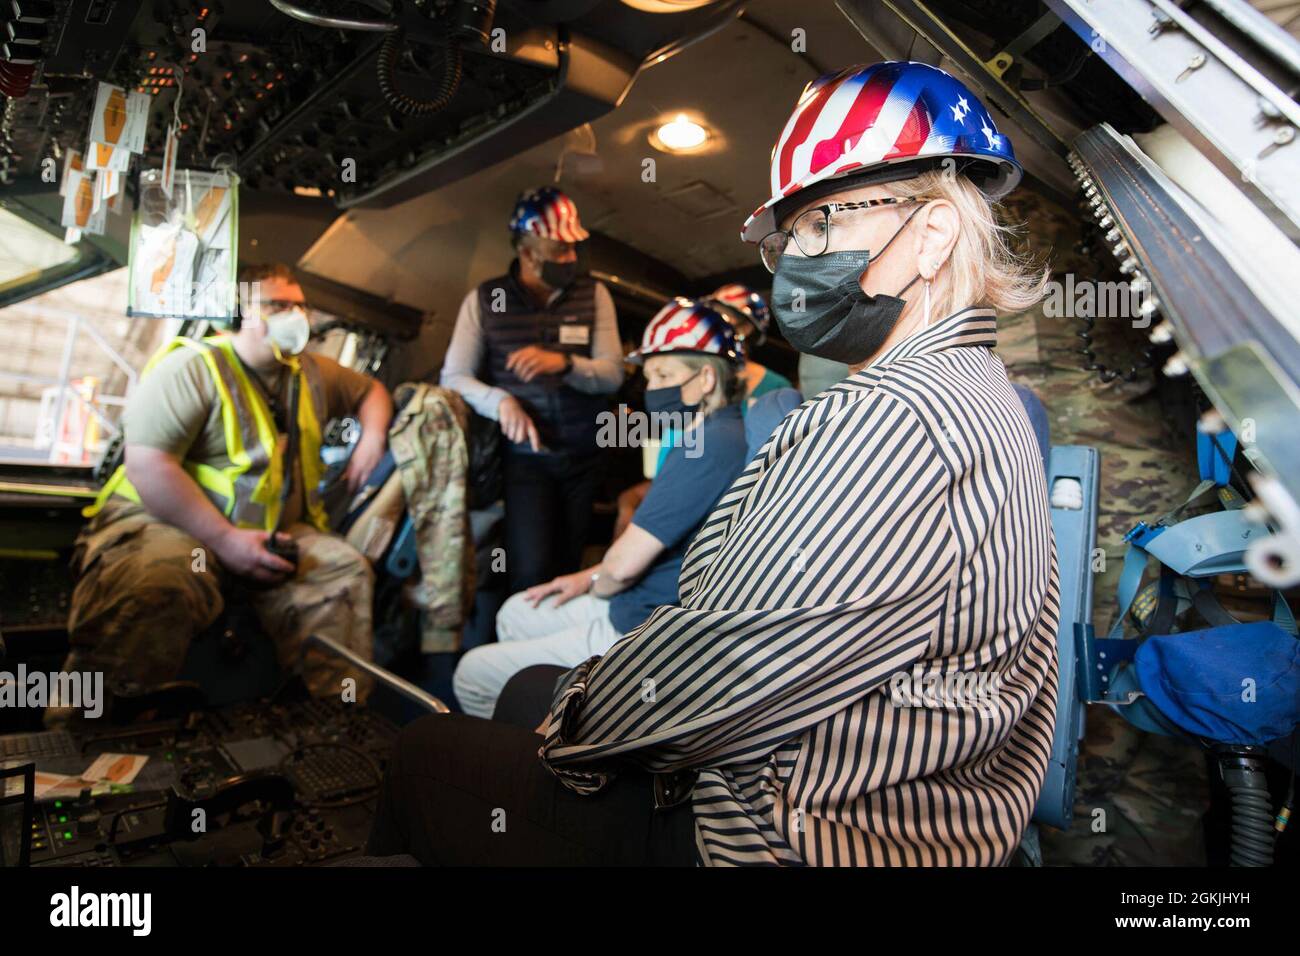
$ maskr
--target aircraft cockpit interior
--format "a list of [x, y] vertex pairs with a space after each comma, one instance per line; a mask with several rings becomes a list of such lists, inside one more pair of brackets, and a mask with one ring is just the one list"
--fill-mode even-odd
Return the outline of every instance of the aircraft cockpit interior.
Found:
[[[1129, 916], [1246, 926], [1268, 921], [1237, 894], [1198, 906], [1191, 888], [1269, 892], [1237, 871], [1298, 863], [1293, 811], [1300, 742], [1300, 309], [1300, 2], [1273, 0], [2, 0], [0, 50], [0, 866], [43, 872], [31, 925], [121, 926], [93, 896], [126, 869], [325, 868], [342, 880], [366, 867], [824, 866], [1049, 868], [1025, 893], [1051, 895], [1084, 878], [1109, 929]], [[159, 876], [119, 886], [169, 892]]]

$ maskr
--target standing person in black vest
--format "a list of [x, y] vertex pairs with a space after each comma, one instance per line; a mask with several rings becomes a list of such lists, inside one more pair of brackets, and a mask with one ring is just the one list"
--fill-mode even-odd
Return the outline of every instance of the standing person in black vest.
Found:
[[614, 303], [606, 287], [579, 272], [577, 244], [589, 238], [572, 200], [554, 187], [543, 187], [520, 195], [509, 223], [516, 256], [505, 275], [483, 282], [463, 300], [441, 374], [441, 385], [458, 390], [476, 412], [499, 422], [505, 438], [506, 571], [512, 593], [578, 569], [600, 475], [597, 443], [598, 415], [609, 408], [607, 397], [618, 389], [624, 376]]

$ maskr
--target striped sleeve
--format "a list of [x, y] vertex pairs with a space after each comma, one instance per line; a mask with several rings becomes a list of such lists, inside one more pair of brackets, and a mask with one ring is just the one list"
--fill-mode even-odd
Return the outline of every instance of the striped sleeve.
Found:
[[[598, 789], [610, 778], [609, 758], [625, 757], [655, 772], [739, 763], [760, 758], [881, 687], [891, 675], [925, 656], [951, 597], [956, 551], [946, 500], [952, 477], [927, 428], [907, 404], [880, 390], [837, 411], [806, 440], [786, 450], [766, 473], [756, 460], [722, 500], [694, 543], [688, 564], [692, 579], [682, 607], [662, 607], [604, 656], [580, 665], [556, 700], [542, 754], [544, 762], [570, 787], [583, 793]], [[818, 489], [814, 500], [799, 492], [793, 483]]]

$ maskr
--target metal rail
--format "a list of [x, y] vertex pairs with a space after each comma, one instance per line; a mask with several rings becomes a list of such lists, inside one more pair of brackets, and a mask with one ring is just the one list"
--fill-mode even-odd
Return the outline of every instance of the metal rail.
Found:
[[1277, 556], [1269, 582], [1277, 587], [1300, 582], [1300, 565], [1281, 556], [1300, 554], [1299, 528], [1290, 528], [1281, 516], [1295, 513], [1300, 496], [1300, 443], [1295, 440], [1296, 423], [1300, 421], [1300, 343], [1271, 311], [1216, 244], [1222, 238], [1199, 223], [1183, 193], [1125, 137], [1103, 123], [1078, 137], [1070, 161], [1117, 256], [1134, 258], [1140, 265], [1135, 282], [1150, 282], [1158, 298], [1152, 300], [1168, 320], [1150, 329], [1152, 341], [1167, 341], [1172, 334], [1181, 349], [1164, 368], [1170, 375], [1192, 372], [1221, 415], [1243, 441], [1243, 448], [1268, 485], [1255, 484], [1262, 501], [1282, 529], [1250, 550]]
[[317, 634], [310, 634], [304, 642], [304, 647], [313, 643], [342, 658], [367, 673], [380, 683], [434, 713], [443, 714], [450, 713], [450, 709], [441, 700], [408, 681], [363, 658], [333, 640]]
[[[1105, 4], [1078, 0], [1045, 0], [1047, 5], [1171, 124], [1227, 176], [1237, 180], [1294, 242], [1300, 239], [1300, 145], [1295, 142], [1300, 124], [1300, 105], [1244, 58], [1230, 44], [1168, 0], [1106, 0]], [[1230, 35], [1231, 23], [1220, 32]]]

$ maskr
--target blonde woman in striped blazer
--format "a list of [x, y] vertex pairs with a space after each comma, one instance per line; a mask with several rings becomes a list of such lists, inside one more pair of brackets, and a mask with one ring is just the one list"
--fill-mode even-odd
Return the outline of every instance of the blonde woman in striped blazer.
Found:
[[[1007, 144], [972, 153], [960, 137], [938, 136], [936, 104], [947, 104], [987, 142], [999, 139], [976, 97], [946, 74], [920, 74], [917, 64], [876, 64], [822, 79], [802, 96], [773, 156], [773, 197], [745, 226], [775, 274], [773, 308], [784, 336], [802, 350], [849, 364], [853, 374], [790, 413], [711, 513], [682, 562], [680, 607], [662, 607], [604, 654], [566, 673], [525, 670], [501, 698], [520, 700], [516, 727], [454, 716], [425, 719], [404, 732], [392, 764], [370, 851], [412, 853], [426, 863], [702, 863], [708, 865], [1005, 865], [1029, 820], [1047, 767], [1055, 715], [1058, 582], [1042, 462], [1032, 429], [996, 355], [995, 309], [1023, 310], [1041, 296], [1045, 278], [1010, 253], [990, 203], [1019, 177]], [[828, 156], [823, 145], [854, 121], [861, 126]], [[903, 94], [930, 109], [927, 126], [915, 120], [917, 107], [892, 101]], [[550, 711], [530, 734], [540, 692]]]

